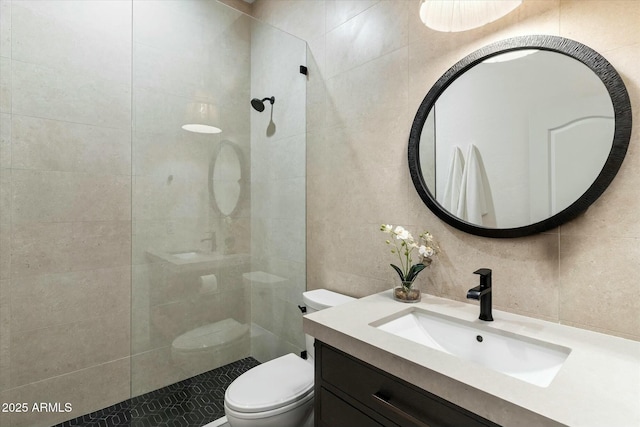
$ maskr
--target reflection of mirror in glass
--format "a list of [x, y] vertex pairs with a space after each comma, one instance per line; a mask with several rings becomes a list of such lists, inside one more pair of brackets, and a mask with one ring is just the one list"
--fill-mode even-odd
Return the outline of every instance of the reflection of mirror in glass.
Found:
[[213, 165], [212, 182], [213, 193], [216, 205], [222, 214], [228, 216], [235, 210], [239, 200], [241, 188], [240, 184], [241, 174], [241, 167], [240, 160], [234, 148], [229, 144], [223, 144], [220, 149]]
[[[438, 202], [460, 219], [487, 228], [511, 228], [524, 226], [541, 221], [560, 212], [580, 198], [600, 173], [612, 147], [614, 131], [614, 113], [611, 99], [602, 81], [589, 67], [566, 55], [548, 51], [535, 52], [526, 56], [501, 62], [479, 63], [454, 81], [440, 96], [429, 114], [420, 140], [420, 161], [425, 183]], [[451, 198], [451, 184], [461, 181], [461, 187], [456, 190], [460, 201], [452, 205], [443, 201], [445, 193]], [[462, 159], [453, 159], [456, 151], [462, 154]], [[435, 166], [428, 164], [429, 159], [435, 159]]]

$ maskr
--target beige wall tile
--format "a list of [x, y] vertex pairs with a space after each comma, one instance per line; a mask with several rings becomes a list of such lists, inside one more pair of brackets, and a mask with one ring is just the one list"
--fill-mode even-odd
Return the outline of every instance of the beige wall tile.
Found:
[[179, 381], [186, 378], [185, 374], [179, 366], [171, 360], [171, 347], [163, 347], [161, 348], [132, 356], [131, 363], [131, 396], [134, 397]]
[[116, 267], [121, 267], [129, 265], [131, 261], [131, 226], [128, 221], [121, 222], [31, 223], [24, 223], [13, 226], [12, 235], [12, 245], [11, 272], [13, 277], [17, 277]]
[[46, 66], [12, 60], [12, 113], [18, 114], [79, 123], [123, 129], [129, 128], [131, 123], [131, 98], [130, 83], [121, 83], [98, 78], [90, 74], [84, 74], [73, 71], [56, 69]]
[[282, 0], [277, 2], [266, 0], [259, 0], [253, 4], [253, 16], [262, 21], [274, 25], [290, 34], [305, 40], [312, 40], [325, 34], [325, 1], [312, 1]]
[[371, 7], [355, 17], [327, 33], [326, 38], [327, 47], [326, 54], [326, 77], [330, 78], [407, 45], [408, 37], [408, 10], [404, 2], [382, 1]]
[[350, 71], [338, 75], [327, 81], [327, 127], [345, 127], [356, 121], [368, 120], [371, 125], [381, 126], [400, 112], [406, 111], [408, 84], [408, 75], [406, 69], [408, 51], [406, 47], [380, 57]]
[[12, 310], [11, 329], [13, 333], [72, 323], [78, 319], [107, 316], [114, 311], [130, 305], [131, 271], [129, 266], [117, 268], [89, 270], [15, 278], [12, 282], [11, 301]]
[[11, 114], [0, 113], [0, 168], [11, 168]]
[[129, 130], [99, 127], [33, 117], [14, 115], [12, 122], [12, 167], [19, 169], [34, 169], [48, 171], [80, 172], [119, 175], [131, 175], [131, 135]]
[[112, 81], [129, 84], [131, 79], [131, 5], [126, 2], [105, 2], [79, 3], [65, 7], [64, 2], [52, 1], [46, 3], [27, 1], [22, 1], [13, 4], [11, 11], [11, 26], [12, 38], [18, 41], [12, 47], [12, 56], [14, 60], [91, 75]]
[[12, 218], [14, 223], [34, 221], [55, 221], [59, 222], [74, 221], [88, 221], [131, 220], [131, 177], [124, 175], [99, 175], [75, 173], [24, 170], [14, 169], [12, 176]]
[[129, 398], [130, 372], [130, 360], [128, 357], [110, 362], [24, 386], [11, 390], [10, 394], [12, 401], [28, 403], [31, 408], [34, 403], [45, 402], [71, 403], [72, 411], [67, 413], [48, 413], [30, 412], [23, 414], [14, 414], [12, 418], [12, 427], [47, 427], [103, 408], [123, 401]]
[[0, 112], [5, 113], [11, 113], [12, 105], [11, 76], [12, 78], [11, 62], [10, 58], [0, 57]]
[[603, 54], [623, 46], [637, 44], [640, 37], [640, 28], [637, 24], [640, 20], [640, 5], [637, 1], [629, 0], [595, 0], [586, 2], [575, 0], [562, 0], [560, 4], [560, 22], [561, 36], [577, 40]]
[[13, 362], [11, 366], [11, 386], [16, 387], [126, 357], [129, 355], [130, 341], [130, 313], [128, 307], [120, 307], [113, 310], [106, 316], [89, 318], [72, 323], [15, 333], [11, 333], [11, 353]]
[[[11, 427], [10, 414], [11, 413], [5, 412], [0, 412], [0, 425], [4, 426]], [[11, 402], [11, 395], [9, 391], [0, 391], [0, 402]]]
[[326, 0], [326, 30], [330, 31], [351, 19], [375, 5], [380, 0]]
[[[10, 280], [0, 279], [0, 393], [10, 388], [10, 353], [11, 321], [10, 288], [11, 284]], [[0, 400], [0, 402], [8, 402], [8, 400]]]
[[569, 323], [585, 328], [601, 330], [614, 335], [625, 335], [640, 340], [640, 304], [636, 297], [640, 291], [640, 283], [637, 279], [639, 272], [640, 245], [637, 238], [611, 238], [603, 235], [595, 243], [592, 235], [562, 236], [560, 251], [561, 256], [559, 289], [560, 297], [560, 321]]
[[11, 57], [11, 14], [12, 2], [9, 0], [0, 0], [0, 57]]

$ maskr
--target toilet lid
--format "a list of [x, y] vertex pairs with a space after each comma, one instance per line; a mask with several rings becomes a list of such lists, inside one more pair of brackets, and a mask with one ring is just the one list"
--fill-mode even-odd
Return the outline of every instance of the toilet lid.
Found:
[[239, 376], [227, 389], [225, 393], [225, 402], [229, 408], [241, 412], [261, 412], [276, 409], [301, 399], [313, 391], [314, 375], [313, 365], [292, 353], [286, 355], [270, 361], [253, 368]]
[[187, 352], [192, 351], [199, 351], [205, 349], [209, 349], [224, 345], [237, 340], [249, 332], [249, 325], [242, 324], [231, 318], [228, 318], [217, 322], [205, 325], [189, 331], [181, 335], [174, 340], [172, 345], [174, 349]]

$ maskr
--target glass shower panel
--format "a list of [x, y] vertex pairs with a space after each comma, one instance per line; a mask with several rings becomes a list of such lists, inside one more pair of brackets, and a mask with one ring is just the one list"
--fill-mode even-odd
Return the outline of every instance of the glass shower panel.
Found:
[[[215, 1], [161, 1], [133, 1], [133, 124], [131, 390], [134, 397], [252, 355], [262, 362], [281, 354], [304, 350], [301, 315], [298, 309], [305, 286], [305, 77], [298, 69], [305, 64], [306, 43]], [[276, 103], [260, 113], [251, 108], [250, 99], [276, 96]], [[183, 125], [197, 122], [220, 129], [220, 133], [195, 133], [183, 129]]]
[[298, 307], [302, 302], [302, 293], [306, 288], [306, 89], [307, 76], [300, 73], [300, 65], [306, 65], [306, 43], [273, 27], [254, 21], [251, 27], [251, 97], [261, 99], [274, 96], [275, 100], [272, 106], [267, 100], [263, 113], [251, 108], [251, 154], [252, 158], [251, 193], [251, 272], [244, 275], [245, 283], [250, 287], [252, 324], [251, 355], [262, 362], [290, 352], [298, 353], [305, 348], [301, 313]]
[[[136, 396], [246, 357], [250, 354], [250, 304], [241, 283], [241, 275], [250, 269], [250, 253], [241, 243], [250, 239], [250, 229], [244, 228], [232, 236], [227, 236], [228, 220], [214, 202], [211, 181], [215, 171], [227, 171], [226, 162], [216, 161], [223, 147], [232, 147], [231, 152], [244, 161], [249, 158], [248, 104], [250, 79], [250, 19], [241, 13], [212, 1], [133, 1], [133, 166], [134, 184], [133, 188], [132, 395]], [[235, 200], [238, 206], [233, 215], [241, 221], [249, 215], [250, 203], [248, 189]], [[217, 127], [222, 133], [201, 133], [185, 130], [181, 126], [194, 123]], [[228, 244], [234, 237], [238, 244]]]

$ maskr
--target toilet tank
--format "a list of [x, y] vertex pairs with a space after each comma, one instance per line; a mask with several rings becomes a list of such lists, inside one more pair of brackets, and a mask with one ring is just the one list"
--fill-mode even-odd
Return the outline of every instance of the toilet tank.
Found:
[[[323, 309], [332, 307], [355, 300], [355, 298], [331, 291], [324, 289], [317, 289], [315, 290], [303, 292], [303, 301], [307, 308], [307, 314], [315, 312]], [[311, 360], [314, 356], [314, 338], [309, 335], [305, 335], [307, 355]]]

